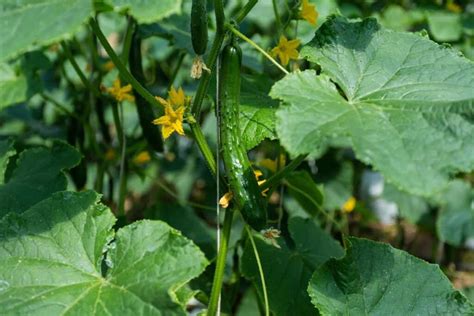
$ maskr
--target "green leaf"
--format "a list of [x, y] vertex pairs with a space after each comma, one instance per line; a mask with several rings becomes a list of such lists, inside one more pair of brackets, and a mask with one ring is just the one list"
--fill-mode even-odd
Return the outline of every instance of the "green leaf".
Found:
[[425, 18], [424, 14], [420, 11], [412, 8], [409, 10], [405, 10], [402, 6], [392, 4], [387, 7], [383, 12], [382, 16], [379, 18], [380, 22], [384, 27], [397, 31], [407, 31], [411, 29], [416, 23], [421, 23]]
[[390, 245], [357, 238], [348, 238], [349, 247], [345, 257], [339, 260], [332, 259], [319, 268], [314, 274], [308, 288], [312, 303], [316, 306], [322, 315], [470, 315], [474, 312], [474, 308], [460, 292], [456, 291], [437, 265], [430, 264], [403, 251], [394, 248]]
[[384, 189], [382, 195], [383, 199], [397, 204], [398, 212], [401, 217], [407, 219], [411, 223], [421, 225], [424, 219], [429, 216], [430, 208], [428, 202], [422, 197], [416, 196], [399, 190], [391, 184], [384, 184]]
[[158, 1], [150, 0], [110, 0], [110, 2], [115, 8], [115, 10], [123, 11], [127, 10], [129, 14], [133, 16], [139, 23], [151, 23], [156, 22], [175, 13], [181, 13], [181, 0], [162, 0]]
[[[294, 249], [287, 246], [283, 240], [278, 240], [281, 249], [271, 245], [260, 238], [255, 239], [263, 268], [271, 311], [278, 315], [311, 315], [315, 313], [306, 291], [310, 277], [316, 268], [332, 257], [341, 257], [343, 253], [342, 247], [310, 219], [304, 219], [297, 217], [289, 218], [288, 228], [294, 245]], [[241, 258], [241, 270], [244, 276], [252, 280], [258, 290], [258, 295], [262, 298], [261, 282], [251, 243], [247, 243]]]
[[455, 246], [461, 246], [469, 238], [474, 238], [474, 190], [468, 183], [461, 180], [454, 180], [443, 193], [441, 198], [442, 200], [440, 212], [436, 224], [439, 238], [443, 241]]
[[213, 258], [216, 254], [215, 230], [207, 225], [205, 223], [202, 219], [197, 216], [192, 208], [188, 207], [184, 207], [174, 203], [166, 203], [166, 205], [156, 205], [148, 215], [154, 219], [158, 219], [165, 222], [177, 230], [182, 231], [184, 235], [198, 245], [201, 250], [203, 250], [208, 258]]
[[267, 76], [243, 76], [242, 81], [240, 111], [240, 127], [242, 135], [242, 141], [245, 149], [249, 150], [256, 146], [265, 138], [276, 139], [275, 126], [275, 113], [279, 103], [268, 96], [272, 83]]
[[428, 23], [430, 31], [433, 37], [437, 41], [444, 42], [448, 42], [455, 41], [459, 40], [462, 34], [463, 27], [461, 21], [461, 15], [456, 13], [441, 11], [431, 11], [426, 13]]
[[[120, 229], [115, 235], [112, 229], [115, 219], [109, 209], [99, 203], [99, 195], [90, 191], [80, 193], [59, 192], [20, 215], [13, 213], [0, 221], [0, 282], [2, 286], [0, 293], [0, 314], [5, 315], [33, 314], [38, 315], [121, 315], [125, 314], [142, 315], [185, 315], [184, 310], [179, 306], [176, 291], [184, 284], [202, 272], [207, 263], [203, 255], [195, 245], [164, 223], [157, 221], [140, 221]], [[100, 272], [105, 262], [107, 269]], [[104, 261], [104, 251], [107, 257]]]
[[30, 50], [39, 45], [41, 46], [50, 44], [70, 37], [77, 32], [83, 22], [87, 20], [93, 13], [92, 0], [71, 0], [67, 1], [59, 0], [27, 0], [21, 1], [7, 0], [0, 3], [0, 48], [0, 62], [12, 57], [20, 53]]
[[9, 160], [10, 157], [14, 155], [16, 153], [13, 146], [13, 141], [8, 139], [5, 140], [0, 140], [0, 188], [3, 183], [4, 185], [5, 178], [5, 174]]
[[0, 110], [6, 106], [10, 105], [24, 101], [29, 97], [28, 88], [27, 78], [22, 74], [16, 74], [12, 68], [7, 64], [0, 64]]
[[[430, 195], [446, 186], [450, 175], [456, 171], [468, 171], [474, 169], [474, 82], [474, 64], [461, 56], [455, 51], [441, 46], [417, 34], [401, 33], [382, 29], [373, 18], [351, 23], [342, 17], [333, 17], [320, 28], [312, 42], [303, 48], [301, 55], [321, 65], [324, 74], [317, 76], [313, 70], [290, 74], [273, 86], [270, 95], [289, 104], [277, 110], [277, 131], [282, 143], [293, 156], [306, 153], [317, 155], [331, 140], [344, 136], [350, 137], [356, 156], [362, 161], [382, 172], [387, 180], [407, 191], [422, 195]], [[342, 95], [331, 80], [337, 83], [342, 91]]]
[[76, 149], [65, 143], [56, 142], [51, 149], [39, 147], [28, 149], [22, 152], [16, 162], [16, 167], [9, 178], [5, 179], [4, 184], [0, 184], [0, 218], [10, 212], [21, 213], [38, 202], [48, 197], [55, 192], [65, 190], [67, 186], [67, 180], [62, 170], [68, 169], [77, 165], [81, 159], [81, 155]]
[[324, 198], [323, 194], [320, 188], [314, 181], [311, 176], [307, 171], [295, 171], [286, 176], [285, 181], [286, 186], [289, 188], [289, 192], [310, 215], [315, 215], [322, 211], [322, 206]]

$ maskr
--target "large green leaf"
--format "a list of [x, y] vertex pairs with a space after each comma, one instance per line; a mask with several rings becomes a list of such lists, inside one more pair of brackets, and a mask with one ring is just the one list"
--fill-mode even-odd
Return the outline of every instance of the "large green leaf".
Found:
[[242, 83], [240, 109], [240, 125], [242, 136], [242, 141], [245, 148], [250, 149], [256, 146], [265, 138], [273, 139], [276, 137], [275, 130], [275, 113], [279, 103], [267, 96], [273, 83], [265, 76], [243, 76]]
[[441, 209], [436, 223], [438, 234], [441, 240], [455, 246], [461, 246], [468, 238], [474, 238], [474, 190], [468, 183], [461, 180], [454, 180], [448, 187], [441, 197]]
[[0, 282], [2, 286], [0, 293], [0, 314], [5, 315], [165, 315], [186, 315], [177, 303], [176, 290], [203, 271], [207, 263], [204, 256], [195, 245], [169, 226], [160, 221], [140, 221], [120, 229], [115, 235], [112, 229], [115, 219], [109, 209], [99, 203], [99, 195], [90, 191], [80, 193], [60, 192], [41, 202], [22, 214], [11, 213], [0, 222]]
[[129, 10], [129, 13], [140, 23], [151, 23], [156, 22], [174, 13], [179, 13], [181, 10], [181, 0], [162, 0], [158, 1], [152, 0], [110, 0], [116, 10]]
[[[350, 137], [357, 157], [382, 172], [387, 180], [412, 193], [428, 195], [440, 190], [448, 183], [449, 175], [456, 171], [466, 171], [474, 169], [474, 73], [474, 64], [461, 56], [455, 51], [441, 46], [418, 34], [403, 33], [382, 29], [373, 18], [353, 23], [341, 17], [332, 17], [319, 29], [314, 38], [301, 52], [304, 57], [321, 65], [324, 74], [317, 76], [313, 70], [290, 74], [273, 86], [270, 95], [289, 104], [277, 110], [277, 131], [282, 143], [293, 156], [305, 153], [317, 154], [332, 139], [344, 136]], [[332, 81], [337, 83], [343, 96]]]
[[57, 142], [51, 149], [39, 147], [28, 149], [22, 152], [16, 162], [16, 167], [9, 178], [5, 179], [4, 183], [0, 185], [0, 218], [10, 212], [21, 213], [38, 202], [48, 197], [55, 192], [65, 190], [67, 186], [67, 180], [62, 170], [71, 168], [78, 164], [81, 158], [80, 152], [65, 143]]
[[395, 249], [389, 245], [368, 240], [355, 238], [348, 238], [349, 247], [346, 256], [339, 260], [332, 259], [319, 268], [312, 277], [308, 290], [312, 301], [322, 315], [472, 315], [474, 308], [460, 292], [454, 290], [450, 282], [442, 272], [437, 265], [430, 264], [403, 251]]
[[[289, 248], [283, 240], [279, 240], [280, 249], [267, 243], [261, 239], [255, 240], [262, 263], [271, 310], [277, 315], [311, 315], [315, 314], [306, 291], [310, 277], [316, 268], [332, 257], [341, 257], [343, 253], [342, 247], [310, 219], [303, 219], [299, 217], [294, 217], [289, 220], [288, 228], [295, 247]], [[241, 259], [241, 269], [244, 276], [252, 280], [256, 286], [259, 294], [262, 299], [261, 283], [252, 247], [248, 242]]]
[[46, 45], [69, 37], [77, 31], [85, 20], [91, 16], [93, 11], [92, 0], [25, 0], [21, 1], [11, 0], [4, 0], [0, 5], [0, 61], [5, 60], [25, 51], [30, 50], [38, 45]]

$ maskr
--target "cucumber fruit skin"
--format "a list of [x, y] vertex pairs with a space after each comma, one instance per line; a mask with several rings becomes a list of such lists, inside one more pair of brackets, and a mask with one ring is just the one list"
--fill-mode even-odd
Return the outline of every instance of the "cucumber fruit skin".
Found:
[[241, 142], [241, 134], [239, 122], [240, 89], [241, 85], [241, 62], [242, 54], [240, 48], [235, 44], [229, 44], [223, 48], [220, 56], [220, 60], [218, 94], [218, 114], [220, 117], [220, 131], [221, 149], [224, 165], [228, 179], [231, 192], [233, 193], [233, 201], [240, 209], [244, 220], [253, 228], [258, 231], [265, 227], [267, 219], [266, 206], [245, 149]]
[[207, 15], [206, 0], [192, 0], [191, 17], [191, 35], [192, 45], [194, 50], [197, 55], [203, 55], [206, 51], [207, 46], [208, 42], [208, 32]]
[[[149, 146], [154, 150], [158, 152], [163, 152], [163, 142], [159, 128], [155, 125], [151, 123], [156, 117], [152, 107], [140, 94], [133, 90], [139, 122], [142, 129], [143, 135]], [[129, 63], [131, 74], [144, 86], [145, 77], [143, 71], [142, 65], [141, 44], [141, 40], [137, 32], [134, 32], [132, 39], [132, 43], [129, 56]]]

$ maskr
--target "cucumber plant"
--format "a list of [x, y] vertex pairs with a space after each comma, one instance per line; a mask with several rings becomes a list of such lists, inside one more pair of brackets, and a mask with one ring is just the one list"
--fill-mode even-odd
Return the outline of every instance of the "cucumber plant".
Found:
[[474, 58], [471, 6], [464, 1], [351, 1], [345, 0], [213, 1], [84, 1], [22, 0], [0, 5], [0, 226], [0, 315], [278, 315], [474, 315], [473, 295], [474, 185]]

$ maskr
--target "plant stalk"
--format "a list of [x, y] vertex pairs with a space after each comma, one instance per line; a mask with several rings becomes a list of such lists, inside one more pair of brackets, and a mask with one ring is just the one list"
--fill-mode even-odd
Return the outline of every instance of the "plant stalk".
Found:
[[221, 240], [216, 262], [216, 266], [210, 298], [209, 302], [207, 316], [215, 316], [218, 308], [223, 281], [223, 278], [227, 254], [228, 246], [230, 235], [233, 216], [234, 212], [229, 209], [226, 209], [225, 213], [223, 229], [222, 228]]

